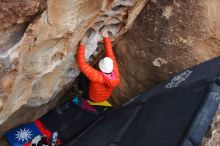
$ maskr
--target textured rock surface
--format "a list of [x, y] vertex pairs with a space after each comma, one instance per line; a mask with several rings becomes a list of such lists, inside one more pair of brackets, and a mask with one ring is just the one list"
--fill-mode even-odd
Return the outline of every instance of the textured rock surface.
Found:
[[204, 139], [202, 146], [220, 146], [220, 106], [219, 109], [214, 119], [210, 129], [209, 130]]
[[70, 84], [78, 74], [77, 65], [75, 61], [75, 55], [77, 46], [80, 39], [86, 31], [92, 32], [90, 36], [86, 54], [87, 58], [96, 51], [97, 45], [101, 38], [99, 34], [93, 30], [99, 31], [103, 25], [109, 25], [111, 36], [113, 40], [128, 30], [128, 29], [147, 1], [145, 0], [69, 0], [24, 0], [20, 1], [0, 1], [0, 30], [0, 85], [0, 136], [5, 131], [21, 123], [29, 121], [47, 112], [50, 108], [54, 107], [60, 95], [67, 89]]
[[46, 2], [41, 0], [31, 0], [29, 1], [19, 1], [21, 2], [12, 1], [8, 2], [4, 1], [0, 1], [0, 19], [1, 17], [0, 24], [0, 76], [1, 74], [0, 81], [0, 111], [2, 110], [2, 106], [5, 101], [10, 93], [12, 89], [13, 82], [17, 72], [18, 65], [18, 61], [16, 59], [14, 60], [10, 60], [8, 56], [12, 51], [14, 48], [13, 46], [21, 39], [28, 25], [28, 23], [32, 22], [34, 18], [42, 12], [46, 6]]
[[114, 99], [116, 103], [123, 101], [128, 98], [136, 95], [150, 87], [166, 79], [174, 73], [188, 67], [215, 57], [220, 55], [220, 21], [219, 17], [220, 13], [220, 0], [196, 0], [192, 1], [180, 0], [150, 0], [136, 20], [131, 29], [117, 42], [116, 51], [121, 73], [121, 80], [122, 82], [120, 86], [114, 93]]

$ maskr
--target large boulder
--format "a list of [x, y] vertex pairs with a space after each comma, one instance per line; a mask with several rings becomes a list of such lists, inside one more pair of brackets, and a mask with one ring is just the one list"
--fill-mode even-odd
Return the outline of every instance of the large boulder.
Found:
[[191, 1], [187, 0], [150, 0], [147, 4], [131, 28], [116, 44], [115, 50], [118, 61], [121, 74], [121, 84], [119, 88], [115, 90], [113, 97], [116, 103], [120, 103], [131, 97], [135, 96], [149, 88], [166, 79], [175, 73], [186, 68], [210, 59], [220, 55], [220, 21], [219, 17], [220, 15], [220, 0], [195, 0]]
[[92, 32], [89, 38], [89, 43], [86, 50], [86, 57], [89, 58], [93, 53], [97, 54], [98, 43], [102, 39], [100, 35], [93, 30], [99, 31], [103, 25], [108, 25], [110, 29], [112, 40], [116, 39], [122, 34], [128, 30], [136, 17], [144, 6], [147, 0], [46, 0], [24, 0], [20, 1], [0, 1], [0, 8], [0, 76], [0, 135], [9, 129], [22, 123], [30, 121], [44, 114], [56, 105], [58, 98], [69, 86], [72, 83], [79, 72], [75, 59], [77, 47], [79, 41], [86, 31]]

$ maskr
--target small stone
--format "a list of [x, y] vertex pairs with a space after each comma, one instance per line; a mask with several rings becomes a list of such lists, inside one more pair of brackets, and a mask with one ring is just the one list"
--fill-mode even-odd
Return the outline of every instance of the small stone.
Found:
[[23, 23], [24, 21], [24, 19], [23, 18], [19, 18], [16, 23], [19, 24]]
[[173, 12], [173, 7], [172, 6], [168, 6], [164, 8], [163, 11], [162, 15], [167, 19], [169, 19], [173, 14], [172, 10]]
[[158, 57], [160, 58], [157, 58], [152, 62], [154, 66], [160, 67], [165, 64], [167, 64], [167, 61], [165, 59]]
[[151, 2], [156, 3], [157, 3], [157, 0], [151, 0]]

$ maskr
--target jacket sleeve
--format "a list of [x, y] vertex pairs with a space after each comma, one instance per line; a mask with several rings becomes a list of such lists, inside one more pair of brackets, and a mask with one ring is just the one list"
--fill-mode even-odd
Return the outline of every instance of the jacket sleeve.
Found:
[[120, 74], [117, 62], [116, 61], [116, 57], [115, 59], [114, 53], [112, 49], [112, 46], [110, 38], [106, 37], [108, 38], [104, 38], [104, 42], [106, 54], [106, 56], [111, 58], [113, 61], [113, 70], [115, 73], [116, 81], [118, 81], [114, 83], [118, 85], [120, 84]]
[[104, 83], [104, 79], [102, 74], [98, 70], [94, 69], [91, 65], [86, 62], [85, 55], [85, 47], [84, 45], [80, 45], [78, 49], [77, 56], [77, 62], [80, 69], [89, 80], [92, 81], [97, 82]]

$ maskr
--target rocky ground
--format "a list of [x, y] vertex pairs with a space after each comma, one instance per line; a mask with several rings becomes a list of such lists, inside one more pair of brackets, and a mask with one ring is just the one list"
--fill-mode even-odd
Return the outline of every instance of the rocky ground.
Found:
[[220, 146], [220, 107], [215, 117], [211, 126], [204, 139], [202, 146]]

